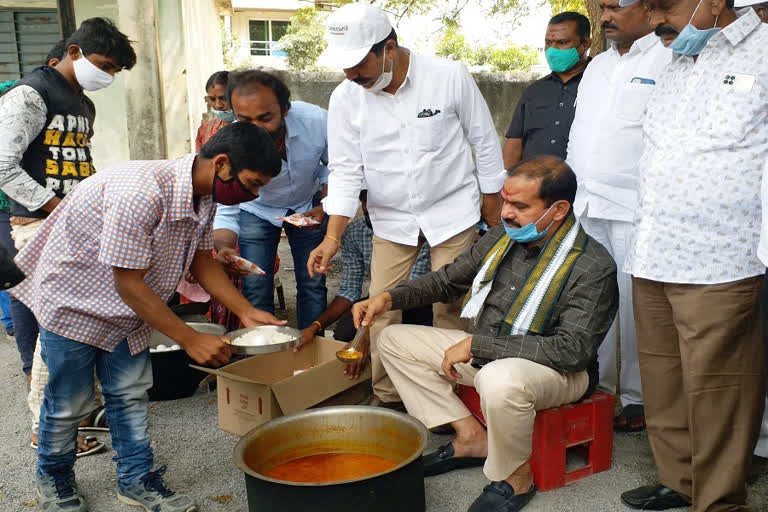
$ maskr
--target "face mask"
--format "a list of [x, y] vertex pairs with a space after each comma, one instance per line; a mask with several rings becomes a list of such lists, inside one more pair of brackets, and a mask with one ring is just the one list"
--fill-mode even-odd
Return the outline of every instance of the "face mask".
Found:
[[384, 69], [386, 61], [386, 48], [384, 48], [382, 61], [382, 72], [381, 74], [370, 88], [364, 89], [371, 93], [379, 92], [389, 86], [393, 78], [393, 73], [392, 68], [389, 72], [385, 72]]
[[539, 233], [535, 225], [542, 220], [552, 208], [554, 204], [535, 222], [532, 222], [520, 228], [509, 228], [503, 218], [502, 223], [508, 237], [512, 240], [519, 243], [527, 243], [539, 240], [546, 235], [554, 220], [542, 231]]
[[711, 37], [722, 29], [716, 27], [719, 16], [715, 19], [715, 27], [710, 29], [702, 30], [698, 29], [691, 24], [691, 22], [703, 0], [700, 0], [688, 23], [668, 47], [673, 52], [691, 57], [699, 55], [700, 51], [704, 48]]
[[108, 87], [114, 81], [114, 76], [98, 68], [85, 57], [81, 52], [81, 57], [73, 61], [73, 66], [76, 79], [80, 86], [87, 91], [93, 91], [102, 89]]
[[268, 131], [268, 132], [272, 139], [276, 142], [280, 140], [286, 132], [285, 120], [283, 118], [280, 125], [278, 129], [274, 131]]
[[235, 116], [233, 110], [231, 109], [224, 111], [217, 110], [212, 108], [211, 111], [220, 119], [225, 122], [232, 122], [235, 120]]
[[236, 176], [226, 181], [220, 179], [218, 174], [214, 174], [213, 193], [213, 201], [225, 205], [234, 205], [250, 201], [258, 197], [245, 188]]
[[545, 51], [545, 57], [552, 72], [564, 72], [572, 68], [580, 61], [580, 57], [577, 48], [570, 48], [565, 50], [551, 47]]

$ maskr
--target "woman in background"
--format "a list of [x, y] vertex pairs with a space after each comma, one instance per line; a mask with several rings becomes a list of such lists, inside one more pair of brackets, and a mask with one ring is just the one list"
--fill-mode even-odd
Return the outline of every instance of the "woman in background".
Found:
[[226, 93], [229, 71], [219, 71], [212, 74], [209, 78], [206, 84], [206, 93], [205, 100], [211, 111], [204, 114], [202, 123], [198, 130], [197, 136], [195, 141], [196, 151], [199, 152], [201, 147], [220, 129], [234, 121], [234, 114], [228, 101]]
[[[234, 119], [234, 114], [228, 101], [226, 93], [229, 71], [217, 71], [210, 76], [206, 83], [206, 93], [205, 100], [210, 110], [203, 115], [203, 120], [198, 130], [195, 142], [195, 151], [199, 152], [201, 148], [218, 130], [230, 124]], [[177, 289], [180, 296], [179, 300], [181, 304], [194, 303], [208, 303], [212, 297], [192, 279], [190, 273], [180, 283]]]

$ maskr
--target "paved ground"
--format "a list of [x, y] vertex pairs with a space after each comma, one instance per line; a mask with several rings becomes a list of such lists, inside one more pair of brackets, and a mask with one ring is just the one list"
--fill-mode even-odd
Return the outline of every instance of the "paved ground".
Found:
[[[217, 429], [215, 394], [200, 391], [194, 396], [184, 400], [151, 403], [150, 426], [158, 466], [168, 464], [167, 480], [174, 489], [186, 491], [196, 498], [204, 511], [247, 511], [243, 474], [236, 469], [231, 460], [232, 450], [238, 438]], [[35, 510], [37, 505], [34, 478], [35, 453], [29, 446], [29, 414], [24, 397], [24, 380], [13, 340], [0, 335], [0, 398], [3, 413], [0, 424], [0, 512]], [[646, 436], [642, 434], [617, 434], [614, 441], [613, 466], [611, 470], [585, 479], [565, 488], [539, 494], [525, 510], [532, 512], [563, 512], [577, 511], [600, 512], [629, 510], [622, 506], [618, 497], [621, 491], [655, 481], [655, 472]], [[427, 512], [464, 512], [487, 482], [480, 469], [470, 469], [426, 479]], [[78, 481], [92, 512], [111, 512], [137, 510], [117, 502], [115, 492], [115, 474], [111, 451], [79, 460], [76, 467]], [[768, 511], [768, 476], [764, 475], [750, 489], [750, 503], [755, 511]], [[281, 243], [282, 276], [289, 307], [296, 302], [290, 254]], [[447, 441], [448, 437], [433, 436], [431, 449]], [[339, 278], [335, 274], [329, 281], [329, 288], [334, 291]], [[277, 313], [295, 321], [295, 311]], [[109, 445], [109, 435], [100, 435], [102, 439]], [[313, 510], [309, 503], [306, 510]]]

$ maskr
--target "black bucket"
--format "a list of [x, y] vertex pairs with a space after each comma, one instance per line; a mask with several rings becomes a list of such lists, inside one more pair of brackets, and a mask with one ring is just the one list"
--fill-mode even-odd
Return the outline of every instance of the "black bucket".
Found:
[[[188, 366], [197, 363], [189, 357], [183, 349], [150, 353], [153, 377], [153, 385], [148, 392], [150, 401], [174, 400], [188, 397], [193, 395], [201, 382], [208, 374]], [[204, 333], [222, 335], [226, 334], [226, 328], [218, 324], [197, 322], [186, 322], [189, 326], [198, 331]], [[153, 331], [152, 337], [150, 341], [150, 347], [155, 349], [158, 345], [173, 346], [175, 342], [158, 331]]]

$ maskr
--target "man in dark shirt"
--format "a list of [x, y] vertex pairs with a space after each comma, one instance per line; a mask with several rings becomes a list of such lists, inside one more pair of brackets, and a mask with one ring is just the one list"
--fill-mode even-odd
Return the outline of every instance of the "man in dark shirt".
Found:
[[[518, 511], [536, 493], [529, 462], [536, 411], [577, 401], [595, 388], [598, 381], [596, 351], [612, 322], [618, 305], [615, 263], [608, 252], [582, 230], [570, 209], [577, 189], [574, 172], [559, 158], [545, 156], [524, 161], [510, 169], [503, 189], [502, 226], [495, 227], [451, 264], [352, 307], [356, 323], [368, 326], [376, 316], [391, 309], [406, 309], [436, 302], [451, 302], [465, 296], [462, 317], [477, 318], [473, 335], [457, 330], [392, 324], [380, 333], [381, 359], [409, 413], [430, 428], [450, 422], [457, 434], [453, 442], [424, 457], [425, 477], [468, 466], [484, 465], [484, 474], [493, 481], [475, 501], [468, 511]], [[452, 390], [454, 381], [477, 388], [487, 426], [487, 433]]]
[[507, 133], [503, 151], [504, 166], [507, 170], [524, 158], [540, 155], [552, 155], [565, 159], [570, 128], [575, 114], [577, 91], [583, 73], [589, 61], [587, 54], [591, 44], [590, 33], [591, 28], [588, 18], [576, 12], [563, 12], [550, 19], [545, 38], [545, 55], [552, 73], [536, 81], [524, 91], [517, 105]]

